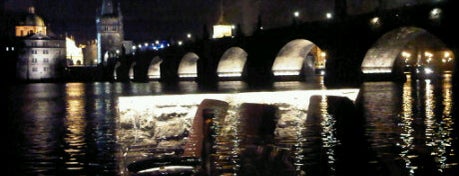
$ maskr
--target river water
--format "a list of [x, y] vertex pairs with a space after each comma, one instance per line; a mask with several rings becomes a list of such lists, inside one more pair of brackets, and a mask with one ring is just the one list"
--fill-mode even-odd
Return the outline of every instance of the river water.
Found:
[[[366, 82], [361, 85], [361, 95], [357, 105], [358, 112], [362, 115], [362, 123], [355, 127], [361, 129], [354, 139], [336, 137], [337, 129], [335, 120], [325, 111], [311, 123], [307, 130], [302, 132], [303, 142], [292, 151], [296, 164], [293, 172], [284, 172], [290, 175], [347, 175], [353, 171], [367, 175], [459, 175], [457, 119], [454, 115], [455, 102], [451, 74], [445, 74], [441, 79], [435, 80], [426, 79], [416, 80], [408, 79], [406, 83], [383, 82]], [[229, 92], [295, 90], [322, 89], [321, 78], [313, 81], [303, 82], [276, 82], [271, 87], [253, 88], [241, 82], [236, 81], [220, 82], [217, 89], [204, 89], [194, 82], [181, 82], [176, 85], [167, 85], [158, 82], [138, 83], [111, 83], [107, 82], [85, 83], [40, 83], [22, 84], [10, 86], [7, 92], [7, 142], [7, 175], [121, 175], [120, 169], [119, 144], [116, 139], [118, 118], [117, 104], [118, 96], [177, 94], [182, 94], [206, 92]], [[250, 174], [267, 175], [266, 171], [251, 171]], [[272, 172], [271, 175], [279, 175], [279, 172]], [[358, 142], [348, 143], [354, 140]]]

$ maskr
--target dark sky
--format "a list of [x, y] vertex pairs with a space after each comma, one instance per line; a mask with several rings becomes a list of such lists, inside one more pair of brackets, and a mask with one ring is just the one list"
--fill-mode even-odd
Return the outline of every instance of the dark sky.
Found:
[[[178, 39], [185, 38], [187, 33], [192, 33], [194, 36], [202, 34], [203, 27], [207, 26], [210, 31], [210, 26], [218, 21], [220, 10], [220, 0], [112, 0], [121, 2], [121, 7], [124, 18], [124, 23], [125, 37], [127, 40], [142, 41], [171, 38]], [[334, 8], [334, 0], [223, 0], [225, 20], [234, 24], [240, 24], [245, 33], [251, 33], [256, 23], [259, 14], [261, 15], [263, 24], [265, 28], [281, 26], [291, 24], [294, 11], [299, 11], [301, 20], [311, 20], [324, 18], [324, 14]], [[26, 11], [27, 7], [32, 5], [36, 7], [36, 13], [43, 17], [47, 25], [53, 32], [58, 34], [67, 33], [74, 36], [77, 41], [91, 40], [96, 38], [95, 18], [97, 9], [103, 0], [5, 0], [5, 9], [12, 11]], [[373, 10], [381, 0], [348, 0], [348, 11], [355, 12]], [[382, 0], [384, 6], [388, 7], [425, 0]]]

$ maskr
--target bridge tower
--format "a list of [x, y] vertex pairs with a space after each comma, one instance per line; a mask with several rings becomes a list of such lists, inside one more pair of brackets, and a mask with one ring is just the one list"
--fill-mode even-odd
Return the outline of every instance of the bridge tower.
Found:
[[118, 58], [122, 54], [123, 48], [124, 33], [123, 28], [123, 19], [120, 8], [120, 4], [114, 4], [112, 0], [102, 0], [102, 5], [100, 10], [98, 10], [96, 18], [97, 36], [97, 42], [98, 58], [97, 60], [98, 64], [102, 64], [105, 66], [109, 63], [114, 62], [113, 58]]

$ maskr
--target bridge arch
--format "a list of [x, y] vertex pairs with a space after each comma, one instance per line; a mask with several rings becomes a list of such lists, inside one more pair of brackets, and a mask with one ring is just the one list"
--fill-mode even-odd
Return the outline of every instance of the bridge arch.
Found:
[[312, 42], [308, 40], [304, 39], [296, 39], [289, 42], [283, 46], [277, 55], [272, 66], [272, 72], [275, 77], [282, 76], [301, 76], [303, 73], [305, 76], [315, 74], [317, 68], [324, 68], [326, 59], [326, 54], [318, 47]]
[[149, 80], [150, 79], [160, 79], [161, 75], [160, 68], [160, 64], [161, 64], [163, 60], [158, 56], [155, 56], [151, 61], [149, 65], [147, 75]]
[[130, 65], [128, 75], [130, 80], [133, 80], [135, 77], [135, 67], [137, 63], [135, 62], [134, 62]]
[[217, 74], [219, 78], [237, 77], [241, 77], [242, 74], [247, 60], [247, 55], [248, 55], [246, 51], [239, 47], [232, 47], [228, 49], [227, 49], [222, 56], [218, 64], [217, 70]]
[[113, 79], [116, 80], [120, 79], [117, 77], [119, 77], [118, 73], [119, 69], [121, 66], [121, 62], [117, 61], [114, 66], [113, 72], [112, 76], [113, 74]]
[[179, 65], [178, 70], [178, 77], [181, 78], [196, 78], [197, 76], [197, 64], [199, 57], [196, 53], [191, 52], [187, 52], [182, 58]]
[[361, 65], [362, 72], [367, 75], [376, 74], [382, 74], [403, 75], [403, 72], [406, 67], [413, 67], [422, 66], [428, 63], [437, 63], [442, 57], [431, 57], [433, 56], [432, 52], [440, 52], [445, 53], [450, 52], [442, 41], [436, 36], [421, 28], [415, 27], [401, 27], [388, 32], [380, 37], [366, 53]]

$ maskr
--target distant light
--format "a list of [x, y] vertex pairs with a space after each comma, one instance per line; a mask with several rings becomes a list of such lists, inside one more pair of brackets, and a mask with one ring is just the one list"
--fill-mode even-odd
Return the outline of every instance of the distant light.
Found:
[[6, 51], [9, 51], [9, 47], [6, 47]]
[[434, 71], [430, 68], [427, 67], [425, 68], [424, 69], [425, 74], [432, 74], [433, 72]]
[[188, 40], [189, 39], [192, 37], [191, 33], [188, 33], [187, 36]]
[[433, 54], [431, 52], [427, 51], [425, 51], [424, 54], [424, 56], [429, 58], [433, 57]]
[[11, 51], [14, 51], [15, 48], [13, 47], [11, 47]]
[[180, 46], [184, 43], [182, 41], [178, 41], [178, 45]]
[[300, 16], [300, 13], [297, 11], [294, 12], [294, 17], [297, 18]]
[[236, 26], [234, 25], [232, 25], [232, 29], [236, 29]]
[[148, 47], [148, 43], [144, 43], [145, 48], [147, 45]]
[[381, 22], [379, 17], [375, 17], [371, 19], [370, 22], [373, 26], [378, 27], [376, 26], [380, 26]]
[[403, 55], [401, 56], [407, 58], [411, 57], [411, 53], [410, 53], [406, 51], [402, 51], [401, 55]]
[[136, 48], [136, 46], [132, 46], [132, 49], [135, 50]]
[[264, 29], [263, 26], [260, 26], [260, 30], [263, 30]]
[[157, 40], [156, 39], [155, 44], [159, 44], [159, 40]]
[[429, 19], [433, 20], [437, 20], [441, 18], [442, 12], [442, 10], [438, 8], [435, 8], [430, 11]]
[[444, 57], [446, 58], [450, 57], [451, 54], [447, 51], [444, 52]]
[[326, 57], [327, 53], [325, 52], [321, 52], [321, 56], [324, 57]]
[[427, 60], [427, 63], [430, 63], [432, 60], [432, 58], [427, 58], [426, 62]]
[[143, 46], [140, 44], [139, 43], [138, 48], [141, 48]]
[[116, 50], [116, 53], [119, 54], [121, 52], [118, 50]]
[[328, 12], [327, 14], [326, 12], [326, 18], [328, 19], [332, 19], [333, 17], [332, 13]]

